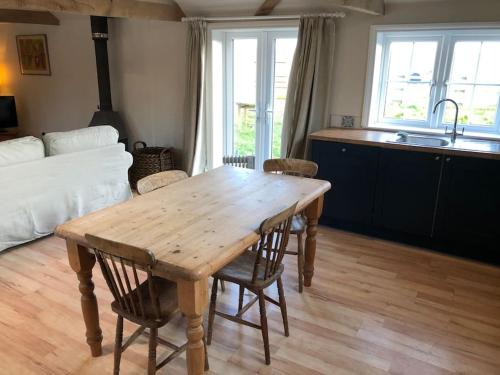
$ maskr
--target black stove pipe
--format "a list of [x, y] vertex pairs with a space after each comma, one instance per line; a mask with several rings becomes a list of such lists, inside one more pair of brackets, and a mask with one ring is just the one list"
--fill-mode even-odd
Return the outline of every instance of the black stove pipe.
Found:
[[111, 91], [109, 67], [107, 43], [108, 39], [108, 26], [107, 17], [91, 16], [91, 24], [92, 38], [94, 41], [95, 46], [96, 62], [98, 81], [100, 105], [99, 109], [103, 111], [111, 111], [112, 109]]
[[119, 141], [125, 144], [126, 149], [128, 149], [128, 140], [123, 120], [118, 112], [113, 111], [111, 92], [109, 65], [107, 44], [108, 38], [108, 22], [107, 17], [91, 16], [91, 26], [92, 36], [95, 46], [96, 62], [99, 96], [99, 110], [95, 112], [89, 126], [110, 125], [116, 128], [119, 133]]

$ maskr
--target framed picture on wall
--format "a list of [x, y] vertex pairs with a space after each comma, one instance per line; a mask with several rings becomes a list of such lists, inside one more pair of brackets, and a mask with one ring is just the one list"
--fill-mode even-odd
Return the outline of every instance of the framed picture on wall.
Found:
[[47, 43], [47, 38], [45, 34], [40, 34], [38, 35], [20, 35], [16, 36], [18, 53], [21, 72], [24, 75], [51, 75], [50, 64]]

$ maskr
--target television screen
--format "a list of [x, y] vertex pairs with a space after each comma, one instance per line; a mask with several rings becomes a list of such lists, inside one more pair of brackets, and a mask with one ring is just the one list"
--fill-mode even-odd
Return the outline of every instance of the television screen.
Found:
[[9, 128], [18, 126], [17, 115], [16, 111], [15, 98], [12, 96], [0, 96], [0, 128]]

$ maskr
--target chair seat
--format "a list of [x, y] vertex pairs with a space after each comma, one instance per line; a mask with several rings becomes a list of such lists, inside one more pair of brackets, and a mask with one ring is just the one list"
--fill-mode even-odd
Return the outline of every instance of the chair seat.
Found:
[[305, 218], [303, 216], [299, 215], [295, 215], [292, 220], [291, 228], [290, 233], [295, 234], [299, 234], [304, 232], [306, 228], [307, 223]]
[[263, 280], [265, 269], [266, 259], [262, 257], [259, 266], [257, 279], [255, 283], [252, 283], [252, 279], [253, 275], [255, 262], [258, 255], [257, 252], [247, 250], [246, 252], [241, 255], [232, 262], [217, 272], [214, 277], [225, 281], [232, 282], [245, 287], [250, 290], [257, 289], [262, 289], [267, 287], [279, 278], [283, 272], [284, 268], [283, 264], [279, 265], [277, 272], [272, 276], [265, 280]]
[[[132, 292], [132, 297], [134, 300], [136, 306], [140, 306], [137, 289], [139, 289], [142, 295], [145, 317], [140, 319], [134, 317], [134, 314], [128, 312], [126, 307], [122, 308], [117, 301], [111, 302], [112, 310], [116, 313], [132, 321], [137, 324], [147, 326], [160, 326], [170, 320], [176, 314], [178, 310], [177, 291], [177, 287], [175, 283], [159, 277], [152, 277], [155, 286], [160, 306], [160, 314], [161, 318], [157, 319], [153, 306], [154, 304], [150, 298], [148, 280], [144, 281], [139, 287]], [[130, 299], [130, 293], [127, 293], [125, 298]], [[136, 314], [141, 315], [140, 310]]]

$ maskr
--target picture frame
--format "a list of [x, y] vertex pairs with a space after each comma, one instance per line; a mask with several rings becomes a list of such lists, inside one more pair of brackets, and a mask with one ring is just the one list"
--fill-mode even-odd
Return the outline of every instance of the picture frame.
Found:
[[17, 35], [16, 38], [19, 61], [21, 74], [26, 75], [43, 75], [50, 76], [51, 74], [50, 59], [49, 58], [47, 38], [46, 34], [35, 34], [33, 35]]

